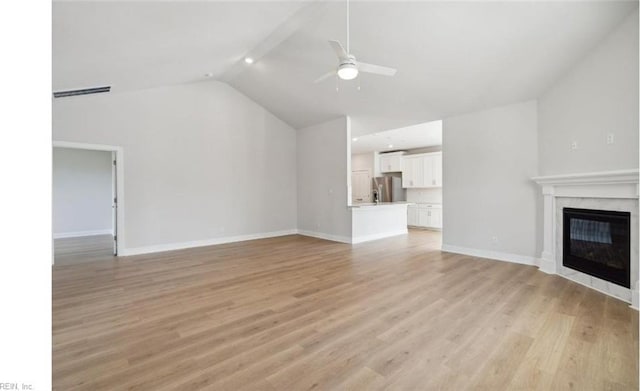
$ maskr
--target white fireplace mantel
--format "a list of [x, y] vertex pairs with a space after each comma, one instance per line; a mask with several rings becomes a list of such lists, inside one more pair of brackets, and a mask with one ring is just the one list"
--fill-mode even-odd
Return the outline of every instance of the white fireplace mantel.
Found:
[[[639, 200], [639, 180], [640, 170], [636, 169], [611, 171], [557, 175], [535, 177], [531, 179], [541, 186], [544, 199], [544, 215], [543, 224], [544, 228], [543, 249], [538, 267], [541, 271], [551, 274], [557, 274], [561, 263], [561, 254], [556, 254], [557, 244], [557, 230], [559, 226], [556, 215], [556, 202], [559, 197], [599, 199]], [[638, 275], [631, 275], [632, 284], [631, 295], [632, 306], [637, 309], [640, 300], [638, 296]], [[637, 244], [639, 238], [632, 238], [632, 243], [635, 239]]]

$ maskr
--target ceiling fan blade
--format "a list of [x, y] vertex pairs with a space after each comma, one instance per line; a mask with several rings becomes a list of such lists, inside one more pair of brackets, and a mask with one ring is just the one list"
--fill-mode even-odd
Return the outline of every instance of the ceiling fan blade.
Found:
[[349, 55], [348, 54], [342, 45], [337, 41], [330, 40], [329, 43], [334, 50], [336, 54], [340, 60], [345, 60], [349, 59]]
[[336, 71], [334, 70], [323, 75], [314, 81], [314, 83], [318, 83], [321, 82], [330, 77], [336, 75]]
[[396, 74], [397, 70], [393, 68], [382, 66], [371, 64], [360, 62], [357, 63], [358, 70], [362, 72], [376, 74], [386, 76], [393, 76]]

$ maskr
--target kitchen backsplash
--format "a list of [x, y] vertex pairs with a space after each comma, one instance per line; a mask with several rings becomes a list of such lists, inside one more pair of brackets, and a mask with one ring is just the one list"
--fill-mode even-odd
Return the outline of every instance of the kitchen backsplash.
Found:
[[407, 189], [407, 202], [424, 203], [442, 203], [442, 188], [437, 188], [431, 189], [426, 188], [422, 189]]

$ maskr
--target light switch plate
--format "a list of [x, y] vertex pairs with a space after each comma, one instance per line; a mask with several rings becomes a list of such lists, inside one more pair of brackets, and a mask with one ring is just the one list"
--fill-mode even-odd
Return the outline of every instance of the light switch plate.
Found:
[[614, 140], [614, 135], [613, 133], [609, 133], [607, 134], [606, 143], [609, 144], [614, 144], [615, 138]]

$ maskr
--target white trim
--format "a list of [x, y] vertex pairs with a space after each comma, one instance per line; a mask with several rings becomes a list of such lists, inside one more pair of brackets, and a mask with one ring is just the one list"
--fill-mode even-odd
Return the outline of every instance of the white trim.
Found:
[[54, 233], [53, 236], [54, 239], [81, 237], [101, 235], [113, 234], [113, 229], [103, 229], [101, 230], [96, 230], [82, 231], [72, 232]]
[[476, 257], [508, 262], [526, 265], [537, 265], [536, 258], [528, 256], [488, 250], [477, 249], [458, 246], [445, 244], [442, 244], [441, 251], [472, 256]]
[[408, 225], [409, 228], [423, 230], [429, 231], [442, 232], [442, 228], [432, 227], [424, 226], [412, 225]]
[[[353, 199], [352, 168], [352, 152], [351, 147], [352, 141], [351, 118], [349, 115], [345, 116], [346, 134], [346, 146], [347, 178], [346, 188], [347, 192], [347, 207], [351, 206], [353, 202], [352, 197]], [[370, 178], [374, 177], [370, 173]], [[368, 197], [371, 198], [371, 193]]]
[[177, 250], [199, 247], [215, 245], [261, 239], [297, 234], [297, 230], [294, 229], [290, 230], [286, 230], [252, 234], [214, 238], [194, 241], [155, 245], [131, 248], [127, 248], [120, 256], [129, 256], [153, 253]]
[[551, 257], [554, 255], [550, 255], [543, 252], [542, 257], [537, 260], [537, 265], [540, 271], [541, 271], [547, 274], [556, 274], [556, 266], [555, 261]]
[[57, 141], [53, 140], [53, 147], [67, 148], [80, 149], [94, 150], [103, 151], [115, 151], [122, 148], [121, 147], [101, 144], [81, 143], [75, 142], [61, 141]]
[[390, 237], [402, 235], [406, 235], [408, 232], [408, 228], [403, 230], [380, 233], [376, 234], [354, 237], [350, 240], [352, 244], [356, 244], [370, 241], [377, 240]]
[[351, 238], [345, 236], [341, 236], [312, 231], [302, 230], [296, 230], [299, 235], [312, 237], [326, 240], [344, 243], [351, 244]]
[[581, 173], [533, 177], [532, 180], [541, 185], [579, 185], [608, 184], [639, 183], [640, 169], [626, 169], [621, 170]]
[[122, 147], [109, 145], [71, 142], [55, 140], [51, 143], [53, 147], [69, 148], [90, 150], [107, 151], [115, 152], [117, 165], [116, 166], [117, 196], [118, 201], [117, 206], [117, 227], [114, 227], [117, 233], [117, 249], [118, 255], [126, 254], [125, 215], [125, 192], [124, 151]]

